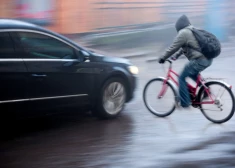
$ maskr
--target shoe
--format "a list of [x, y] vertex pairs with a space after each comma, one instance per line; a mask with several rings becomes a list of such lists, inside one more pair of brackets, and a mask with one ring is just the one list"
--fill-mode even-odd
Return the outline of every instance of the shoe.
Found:
[[191, 106], [187, 106], [189, 107], [183, 107], [184, 110], [189, 111], [191, 110]]
[[190, 109], [190, 108], [192, 104], [191, 102], [190, 105], [185, 107], [181, 105], [180, 101], [178, 102], [176, 102], [176, 108], [179, 109]]
[[193, 93], [190, 93], [190, 100], [193, 101], [195, 100], [195, 95], [194, 97]]
[[189, 88], [188, 92], [189, 90], [189, 93], [191, 101], [194, 101], [195, 100], [194, 91], [191, 91]]
[[185, 109], [190, 109], [190, 105], [185, 107], [181, 106], [181, 107]]

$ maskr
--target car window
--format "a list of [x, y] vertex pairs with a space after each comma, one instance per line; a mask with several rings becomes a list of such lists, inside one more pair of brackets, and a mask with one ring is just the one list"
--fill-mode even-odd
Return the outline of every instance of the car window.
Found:
[[5, 32], [1, 32], [0, 35], [0, 59], [13, 58], [15, 58], [16, 53], [15, 55], [14, 45], [12, 40], [9, 34], [10, 33]]
[[66, 44], [56, 39], [49, 36], [44, 35], [35, 33], [27, 32], [19, 32], [18, 34], [20, 42], [22, 45], [24, 49], [28, 54], [25, 58], [45, 59], [76, 59], [75, 53], [73, 48]]

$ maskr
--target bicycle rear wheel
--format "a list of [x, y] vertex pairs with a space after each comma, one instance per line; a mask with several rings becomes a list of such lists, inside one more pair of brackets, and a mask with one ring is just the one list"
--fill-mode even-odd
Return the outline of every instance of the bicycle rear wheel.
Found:
[[[157, 78], [150, 80], [146, 85], [144, 89], [143, 96], [144, 101], [145, 105], [150, 112], [155, 115], [159, 117], [165, 117], [169, 115], [174, 111], [176, 106], [175, 101], [177, 99], [175, 99], [177, 95], [175, 89], [167, 81], [165, 85], [164, 82], [165, 81], [161, 78]], [[160, 96], [160, 93], [164, 93], [162, 94]]]
[[[213, 104], [202, 104], [200, 105], [200, 109], [204, 115], [207, 119], [214, 123], [223, 123], [231, 119], [234, 113], [235, 108], [234, 104], [235, 100], [234, 101], [234, 96], [231, 89], [228, 86], [221, 82], [213, 81], [214, 82], [210, 82], [206, 83], [206, 86], [209, 87], [211, 97], [215, 100], [215, 103]], [[210, 96], [205, 96], [206, 93], [203, 88], [202, 90], [199, 91], [198, 98], [199, 98], [201, 103], [203, 102], [210, 101]]]

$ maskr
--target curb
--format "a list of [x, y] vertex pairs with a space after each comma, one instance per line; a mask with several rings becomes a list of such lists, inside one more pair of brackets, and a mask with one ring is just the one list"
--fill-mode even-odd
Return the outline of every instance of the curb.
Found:
[[144, 28], [128, 30], [119, 31], [104, 33], [100, 33], [84, 36], [84, 37], [80, 39], [83, 40], [87, 40], [91, 39], [107, 37], [114, 36], [118, 36], [130, 34], [137, 33], [145, 32], [150, 31], [160, 30], [170, 28], [175, 24], [170, 23], [166, 24], [165, 24], [152, 27], [148, 28]]
[[146, 62], [154, 62], [158, 60], [157, 58], [153, 58], [151, 59], [147, 59]]
[[119, 56], [122, 58], [130, 59], [135, 58], [140, 58], [147, 55], [151, 54], [153, 52], [142, 52], [144, 53], [135, 54], [123, 56]]
[[148, 50], [146, 51], [129, 52], [131, 51], [125, 53], [125, 52], [120, 53], [116, 52], [114, 53], [111, 51], [106, 51], [102, 50], [92, 49], [94, 52], [99, 53], [106, 56], [114, 57], [118, 58], [131, 59], [144, 57], [153, 53], [153, 52]]

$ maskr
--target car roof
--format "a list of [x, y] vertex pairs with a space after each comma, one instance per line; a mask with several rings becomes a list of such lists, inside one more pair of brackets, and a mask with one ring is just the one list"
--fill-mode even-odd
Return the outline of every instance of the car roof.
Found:
[[34, 30], [45, 31], [47, 30], [43, 28], [34, 24], [18, 20], [12, 19], [0, 19], [0, 29], [27, 29]]
[[46, 29], [40, 26], [30, 23], [27, 22], [14, 19], [0, 19], [0, 31], [4, 29], [6, 30], [7, 29], [15, 29], [32, 30], [41, 32], [45, 32], [46, 33], [51, 34], [60, 38], [81, 49], [85, 49], [84, 48], [80, 46], [71, 40], [66, 37], [61, 35], [57, 33]]

